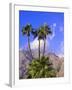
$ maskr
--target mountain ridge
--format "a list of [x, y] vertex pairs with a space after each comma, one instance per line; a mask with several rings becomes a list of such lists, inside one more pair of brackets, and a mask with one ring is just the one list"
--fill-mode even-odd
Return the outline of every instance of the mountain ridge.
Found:
[[[20, 50], [19, 51], [19, 76], [22, 77], [23, 75], [23, 78], [26, 78], [27, 66], [32, 60], [31, 53], [30, 54], [28, 50], [24, 50], [22, 49]], [[50, 58], [50, 63], [51, 61], [53, 65], [53, 69], [54, 68], [58, 71], [57, 76], [58, 77], [63, 77], [64, 75], [64, 57], [61, 57], [61, 58], [54, 53], [50, 52], [48, 53], [46, 53], [45, 56]], [[38, 52], [37, 54], [38, 50], [37, 52], [35, 51], [36, 52], [32, 51], [33, 56], [35, 56], [35, 58], [38, 58]], [[42, 53], [41, 54], [42, 56]]]

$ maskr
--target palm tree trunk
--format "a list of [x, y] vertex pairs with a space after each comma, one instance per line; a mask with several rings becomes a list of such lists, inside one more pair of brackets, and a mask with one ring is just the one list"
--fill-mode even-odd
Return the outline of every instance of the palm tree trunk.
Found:
[[40, 59], [40, 38], [39, 40], [39, 61]]
[[28, 35], [28, 44], [29, 50], [31, 54], [32, 58], [33, 58], [31, 49], [30, 44], [30, 39]]
[[45, 51], [46, 39], [44, 39], [44, 44], [43, 55], [44, 57]]

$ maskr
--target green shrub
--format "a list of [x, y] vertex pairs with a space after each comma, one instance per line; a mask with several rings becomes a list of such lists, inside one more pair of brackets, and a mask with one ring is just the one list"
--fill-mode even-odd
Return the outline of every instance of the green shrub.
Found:
[[39, 59], [33, 60], [32, 61], [29, 65], [28, 68], [28, 77], [26, 78], [45, 78], [52, 77], [56, 77], [56, 70], [52, 67], [52, 63], [50, 62], [48, 57], [41, 57], [40, 61]]

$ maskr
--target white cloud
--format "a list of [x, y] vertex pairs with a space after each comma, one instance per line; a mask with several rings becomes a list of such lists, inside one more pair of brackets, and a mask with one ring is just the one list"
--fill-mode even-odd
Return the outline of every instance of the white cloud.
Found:
[[[37, 37], [35, 40], [31, 42], [31, 48], [33, 49], [37, 49], [39, 45], [39, 42]], [[43, 47], [43, 40], [40, 41], [41, 47]]]
[[51, 26], [56, 27], [56, 23], [52, 23], [54, 24]]
[[[37, 37], [35, 40], [30, 43], [31, 47], [31, 49], [38, 49], [39, 45], [39, 42]], [[44, 41], [42, 40], [40, 40], [40, 48], [42, 49], [44, 45]], [[49, 46], [47, 39], [46, 41], [46, 47]]]
[[64, 30], [62, 26], [60, 26], [60, 32], [63, 32]]
[[52, 31], [52, 35], [49, 36], [50, 40], [51, 40], [55, 37], [55, 33], [56, 23], [53, 23], [51, 26]]
[[54, 23], [51, 25], [51, 29], [54, 31], [57, 25], [58, 24]]
[[55, 36], [55, 32], [53, 31], [52, 35], [49, 36], [50, 40], [52, 40]]

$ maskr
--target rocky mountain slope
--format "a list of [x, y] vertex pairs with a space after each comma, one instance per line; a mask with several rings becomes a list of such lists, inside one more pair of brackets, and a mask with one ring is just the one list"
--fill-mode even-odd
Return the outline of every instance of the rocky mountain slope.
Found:
[[[29, 52], [29, 51], [20, 50], [19, 53], [19, 77], [22, 78], [26, 78], [27, 67], [30, 62], [31, 62], [32, 58]], [[53, 65], [53, 69], [54, 67], [57, 71], [57, 77], [63, 77], [64, 75], [64, 58], [63, 57], [61, 58], [56, 55], [53, 53], [49, 53], [45, 55], [50, 58], [50, 63], [51, 61]], [[32, 53], [35, 58], [38, 58], [38, 52], [37, 51]]]

